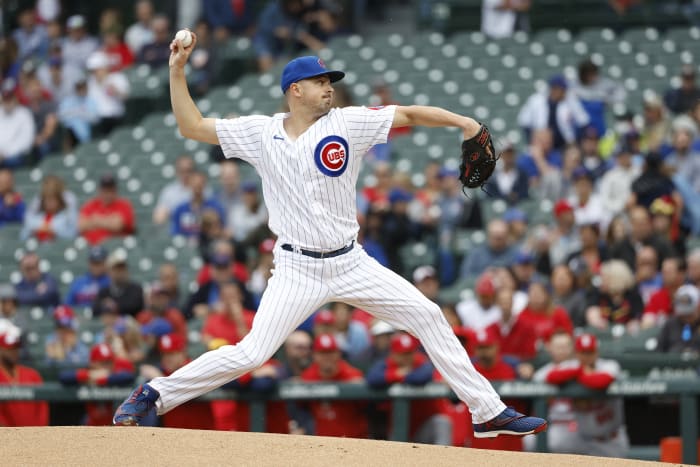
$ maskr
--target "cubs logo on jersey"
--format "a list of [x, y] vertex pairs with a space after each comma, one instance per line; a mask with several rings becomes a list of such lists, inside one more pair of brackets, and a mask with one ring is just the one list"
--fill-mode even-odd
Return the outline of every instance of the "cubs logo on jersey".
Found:
[[347, 167], [349, 157], [348, 142], [343, 138], [336, 135], [332, 135], [322, 139], [317, 145], [314, 151], [314, 160], [319, 170], [324, 174], [331, 177], [337, 177], [343, 174]]

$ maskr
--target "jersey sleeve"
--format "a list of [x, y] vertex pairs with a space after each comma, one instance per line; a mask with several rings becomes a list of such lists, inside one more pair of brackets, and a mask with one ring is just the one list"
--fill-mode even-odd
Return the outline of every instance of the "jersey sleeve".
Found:
[[226, 158], [239, 158], [248, 162], [254, 165], [261, 156], [262, 134], [264, 127], [272, 118], [268, 116], [247, 116], [230, 119], [216, 119], [216, 131], [219, 143]]
[[352, 147], [354, 152], [364, 154], [370, 147], [387, 142], [389, 133], [391, 129], [396, 109], [395, 105], [381, 107], [347, 107], [341, 110], [345, 122]]

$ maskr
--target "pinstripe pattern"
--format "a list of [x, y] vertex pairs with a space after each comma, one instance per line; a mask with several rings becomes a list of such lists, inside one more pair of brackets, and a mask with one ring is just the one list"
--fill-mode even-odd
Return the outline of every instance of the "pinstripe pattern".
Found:
[[402, 277], [381, 265], [367, 254], [362, 248], [358, 247], [349, 254], [341, 256], [332, 265], [332, 278], [330, 284], [333, 293], [332, 300], [345, 302], [363, 309], [400, 329], [405, 329], [419, 339], [433, 363], [460, 399], [469, 405], [475, 423], [481, 423], [493, 419], [506, 408], [489, 382], [473, 366], [466, 352], [454, 334], [450, 326], [438, 306], [429, 300], [417, 289]]
[[314, 263], [298, 259], [303, 256], [276, 249], [275, 268], [264, 293], [250, 331], [243, 340], [234, 346], [228, 345], [206, 353], [173, 373], [167, 377], [155, 378], [149, 384], [161, 394], [157, 404], [159, 414], [164, 413], [189, 400], [214, 389], [264, 364], [282, 344], [289, 334], [301, 324], [314, 311], [329, 301], [330, 290], [320, 279], [326, 265], [322, 262]]
[[[487, 380], [477, 372], [437, 306], [426, 298], [412, 285], [368, 256], [359, 245], [348, 253], [334, 258], [315, 259], [280, 249], [280, 244], [287, 243], [310, 250], [331, 251], [347, 245], [357, 238], [356, 185], [363, 156], [372, 145], [386, 142], [395, 111], [395, 105], [379, 109], [352, 107], [333, 110], [318, 120], [294, 142], [286, 134], [283, 124], [286, 114], [244, 117], [216, 122], [217, 134], [226, 158], [237, 157], [250, 162], [261, 175], [265, 202], [270, 216], [270, 228], [279, 237], [275, 252], [275, 269], [264, 293], [250, 332], [240, 343], [206, 353], [167, 377], [156, 378], [149, 384], [161, 394], [156, 406], [160, 414], [222, 385], [265, 363], [283, 343], [289, 333], [317, 309], [329, 301], [342, 301], [362, 308], [399, 328], [406, 329], [420, 339], [431, 359], [458, 396], [469, 405], [475, 423], [482, 423], [495, 417], [506, 408]], [[348, 142], [344, 173], [338, 176], [325, 175], [313, 157], [322, 140], [332, 134]]]
[[[356, 238], [359, 230], [356, 208], [356, 185], [364, 155], [371, 146], [386, 142], [396, 106], [390, 106], [373, 111], [363, 107], [350, 107], [332, 110], [316, 122], [293, 142], [284, 131], [283, 123], [288, 114], [242, 117], [235, 119], [220, 119], [216, 121], [217, 135], [226, 158], [240, 158], [252, 164], [261, 175], [263, 194], [269, 214], [269, 226], [281, 243], [287, 243], [311, 250], [332, 251], [347, 245]], [[323, 174], [315, 164], [313, 154], [319, 142], [328, 135], [337, 135], [349, 142], [348, 168], [341, 177], [330, 177]]]

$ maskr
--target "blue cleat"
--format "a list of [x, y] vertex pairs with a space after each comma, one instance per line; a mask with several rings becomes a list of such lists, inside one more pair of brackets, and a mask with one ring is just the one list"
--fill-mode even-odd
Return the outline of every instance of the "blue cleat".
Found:
[[113, 425], [118, 426], [137, 426], [141, 424], [142, 420], [150, 415], [155, 415], [156, 408], [155, 403], [160, 396], [158, 392], [147, 384], [143, 384], [136, 388], [124, 402], [118, 407], [113, 418]]
[[482, 424], [474, 424], [474, 436], [477, 438], [493, 438], [502, 435], [522, 436], [526, 435], [539, 433], [547, 429], [547, 421], [541, 418], [526, 416], [516, 411], [512, 407], [508, 407], [500, 414], [495, 418]]

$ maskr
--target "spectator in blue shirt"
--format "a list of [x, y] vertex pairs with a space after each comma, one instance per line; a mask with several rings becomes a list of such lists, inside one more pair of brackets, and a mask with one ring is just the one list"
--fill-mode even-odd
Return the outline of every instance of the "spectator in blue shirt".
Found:
[[487, 231], [487, 244], [482, 247], [474, 247], [465, 257], [462, 264], [460, 277], [464, 278], [475, 279], [486, 269], [491, 267], [508, 266], [513, 262], [515, 254], [515, 250], [508, 242], [508, 226], [502, 219], [494, 219], [488, 224]]
[[87, 80], [81, 79], [75, 85], [75, 92], [61, 100], [58, 107], [58, 119], [62, 126], [67, 129], [64, 144], [64, 149], [70, 149], [80, 143], [85, 143], [91, 139], [92, 129], [92, 125], [98, 122], [99, 116], [96, 102], [87, 94]]
[[294, 54], [304, 49], [319, 50], [324, 47], [324, 43], [337, 29], [336, 14], [332, 10], [334, 5], [328, 2], [297, 0], [279, 0], [269, 2], [258, 18], [256, 34], [253, 43], [257, 57], [259, 69], [263, 71], [269, 70], [274, 64], [276, 59], [284, 54]]
[[108, 287], [110, 281], [106, 266], [106, 261], [108, 253], [104, 247], [99, 245], [91, 248], [88, 255], [88, 272], [75, 278], [71, 284], [65, 300], [66, 304], [72, 306], [91, 306], [97, 296], [100, 289]]
[[32, 8], [27, 8], [19, 13], [18, 20], [19, 28], [13, 32], [13, 37], [19, 47], [19, 59], [22, 61], [29, 59], [33, 59], [40, 60], [46, 57], [49, 46], [49, 38], [46, 29], [43, 25], [37, 23], [37, 19]]
[[7, 223], [22, 223], [24, 218], [25, 208], [25, 204], [21, 195], [14, 189], [14, 178], [12, 172], [8, 169], [4, 169], [0, 168], [0, 227]]
[[530, 146], [525, 153], [518, 156], [516, 163], [518, 169], [525, 173], [528, 179], [536, 179], [540, 177], [543, 172], [546, 172], [546, 167], [551, 166], [561, 170], [563, 163], [562, 153], [553, 147], [553, 138], [551, 129], [547, 128], [541, 129], [533, 130]]
[[203, 12], [203, 17], [213, 30], [215, 39], [220, 42], [228, 38], [230, 34], [235, 34], [239, 35], [249, 33], [254, 25], [253, 4], [252, 0], [203, 0], [202, 4]]
[[51, 274], [41, 272], [39, 265], [40, 257], [35, 253], [28, 253], [20, 260], [20, 272], [23, 278], [16, 285], [17, 300], [20, 306], [33, 306], [48, 307], [57, 306], [60, 302], [60, 295], [57, 281]]
[[213, 210], [219, 215], [222, 225], [225, 221], [225, 215], [223, 207], [213, 198], [205, 198], [207, 177], [202, 172], [196, 172], [191, 175], [190, 183], [190, 187], [192, 191], [192, 198], [176, 207], [171, 216], [171, 233], [174, 235], [181, 235], [189, 237], [197, 237], [201, 229], [202, 214], [207, 210]]
[[45, 347], [47, 364], [61, 366], [84, 366], [88, 364], [89, 358], [89, 350], [85, 344], [81, 342], [78, 336], [78, 322], [74, 312], [69, 306], [60, 305], [54, 310], [53, 315], [55, 327], [55, 331], [46, 337]]

